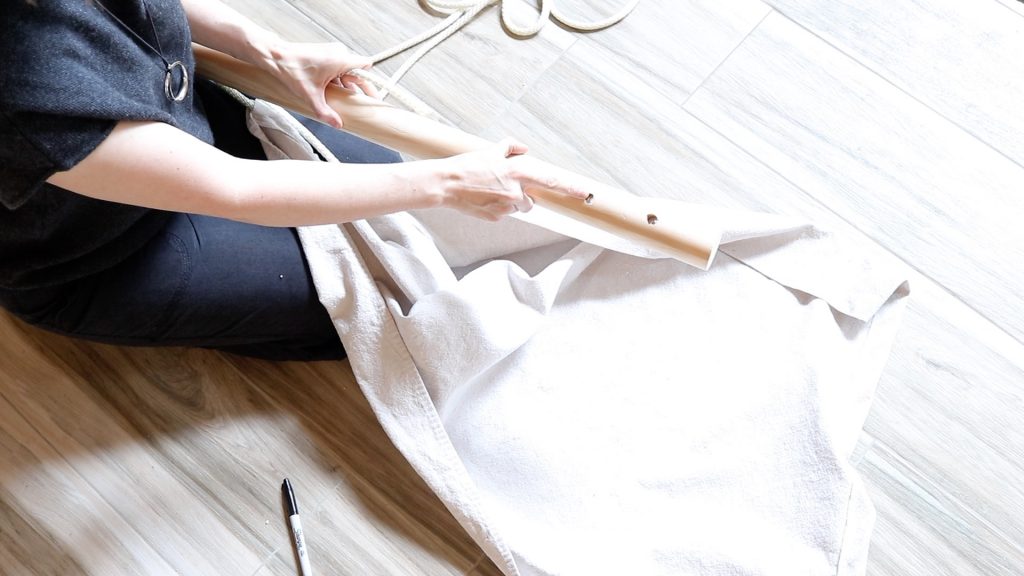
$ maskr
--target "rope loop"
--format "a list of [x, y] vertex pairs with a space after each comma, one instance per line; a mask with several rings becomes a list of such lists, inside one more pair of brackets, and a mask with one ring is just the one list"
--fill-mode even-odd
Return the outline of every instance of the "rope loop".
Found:
[[[430, 10], [447, 16], [443, 21], [418, 35], [372, 56], [371, 60], [376, 64], [421, 44], [420, 48], [401, 65], [388, 79], [373, 72], [353, 71], [380, 87], [382, 98], [391, 93], [408, 106], [416, 99], [410, 94], [400, 95], [395, 91], [399, 80], [427, 53], [467, 24], [485, 9], [494, 4], [501, 4], [501, 24], [512, 35], [524, 38], [536, 36], [551, 19], [571, 30], [589, 32], [604, 29], [616, 24], [626, 17], [636, 8], [640, 0], [628, 0], [618, 11], [597, 20], [587, 21], [570, 18], [557, 9], [556, 0], [537, 0], [536, 20], [525, 25], [513, 20], [510, 7], [513, 3], [502, 0], [419, 0]], [[418, 103], [412, 109], [422, 112]]]
[[504, 0], [421, 0], [426, 7], [438, 13], [448, 15], [498, 3], [501, 3], [501, 18], [503, 26], [514, 35], [525, 37], [533, 36], [540, 32], [550, 18], [569, 29], [579, 31], [595, 31], [609, 27], [619, 22], [631, 13], [638, 4], [640, 0], [628, 0], [620, 9], [605, 17], [594, 20], [578, 20], [566, 15], [558, 9], [556, 0], [538, 0], [537, 17], [533, 24], [523, 25], [514, 21], [511, 15], [511, 3]]

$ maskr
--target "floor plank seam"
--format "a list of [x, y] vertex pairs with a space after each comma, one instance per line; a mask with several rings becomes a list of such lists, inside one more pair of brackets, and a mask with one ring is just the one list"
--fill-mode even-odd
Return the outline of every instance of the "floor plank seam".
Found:
[[[320, 24], [314, 17], [298, 6], [289, 0], [282, 0], [281, 3], [288, 6], [303, 17], [308, 23], [322, 32], [328, 37], [340, 42], [342, 41], [333, 33], [325, 27]], [[345, 45], [352, 51], [353, 47]], [[300, 42], [308, 40], [303, 39], [299, 39]]]
[[485, 133], [507, 116], [512, 109], [520, 102], [523, 97], [531, 92], [533, 87], [537, 85], [550, 69], [562, 60], [571, 48], [577, 44], [581, 39], [577, 37], [555, 58], [549, 64], [539, 71], [532, 80], [526, 83], [516, 96], [512, 99], [495, 115], [490, 123], [480, 129], [480, 133]]
[[[995, 145], [984, 139], [959, 122], [952, 119], [907, 89], [902, 87], [881, 72], [877, 70], [869, 63], [861, 61], [858, 57], [850, 53], [791, 17], [782, 9], [777, 8], [773, 5], [771, 9], [794, 25], [836, 51], [886, 84], [892, 87], [929, 111], [958, 129], [1000, 156], [1024, 170], [1024, 163], [1010, 156]], [[764, 0], [768, 3], [773, 0]]]
[[[331, 498], [338, 489], [347, 483], [351, 483], [353, 478], [363, 478], [350, 462], [339, 460], [338, 465], [330, 473], [341, 477], [326, 495], [313, 505], [319, 507]], [[288, 408], [281, 403], [253, 381], [249, 374], [245, 372], [234, 362], [227, 362], [230, 367], [247, 385], [252, 391], [262, 397], [264, 402], [282, 412], [287, 412]], [[309, 430], [318, 434], [323, 437], [329, 437], [331, 433], [315, 419], [305, 414], [299, 414], [295, 417]]]
[[[161, 559], [167, 566], [174, 566], [174, 563], [155, 547], [139, 532], [134, 523], [124, 516], [102, 493], [63, 452], [56, 447], [48, 436], [38, 429], [33, 419], [29, 418], [23, 413], [18, 404], [11, 401], [4, 392], [5, 388], [0, 388], [0, 395], [23, 420], [32, 432], [36, 434], [71, 471], [77, 476], [79, 481], [91, 489], [95, 497], [105, 504], [126, 526], [130, 527], [139, 540], [157, 557]], [[78, 386], [73, 381], [72, 385]]]
[[1018, 16], [1024, 18], [1024, 0], [1016, 0], [1017, 4], [1020, 8], [1016, 8], [1007, 4], [1004, 2], [996, 0], [997, 4], [1001, 5], [1004, 9], [1008, 10]]
[[[330, 474], [341, 477], [319, 501], [314, 503], [312, 509], [319, 513], [326, 508], [325, 504], [336, 495], [339, 490], [347, 486], [359, 486], [370, 492], [376, 490], [377, 486], [357, 469], [352, 463], [344, 460], [339, 460], [338, 465]], [[234, 362], [227, 362], [231, 369], [270, 405], [282, 409], [281, 405], [261, 388], [251, 381], [250, 376], [246, 373]], [[329, 432], [314, 419], [303, 414], [298, 415], [305, 426], [325, 437], [329, 436]], [[417, 517], [409, 515], [405, 519], [419, 528], [426, 527]], [[437, 541], [438, 546], [448, 546], [442, 542]], [[366, 502], [361, 500], [360, 504], [365, 506]], [[428, 529], [423, 533], [431, 533]]]
[[772, 166], [763, 161], [749, 150], [738, 143], [699, 116], [683, 108], [683, 112], [689, 115], [742, 152], [752, 161], [756, 162], [801, 192], [812, 202], [825, 210], [872, 242], [877, 247], [938, 288], [948, 296], [984, 320], [1003, 335], [1024, 346], [1024, 341], [983, 313], [952, 291], [939, 281], [923, 271], [916, 265], [892, 251], [867, 232], [847, 219], [819, 200], [811, 193]]
[[729, 61], [733, 54], [745, 44], [748, 38], [758, 30], [764, 22], [772, 13], [776, 12], [775, 8], [769, 5], [767, 11], [764, 15], [743, 37], [715, 66], [687, 96], [677, 105], [685, 110], [685, 107], [692, 97], [699, 92], [708, 80], [712, 78], [725, 63]]
[[482, 553], [472, 565], [468, 568], [467, 574], [472, 574], [476, 571], [482, 566], [485, 561], [490, 561], [487, 555]]
[[[988, 530], [1011, 549], [1016, 550], [1024, 556], [1024, 547], [987, 518], [928, 476], [920, 473], [920, 481], [898, 473], [907, 482], [901, 481], [900, 478], [890, 477], [908, 489], [912, 489], [906, 482], [913, 484], [920, 488], [930, 499], [935, 501], [934, 506], [942, 508], [940, 498], [953, 504], [958, 509], [951, 513], [945, 512], [948, 517], [955, 519], [954, 514], [958, 516], [967, 515]], [[890, 454], [900, 466], [914, 470], [918, 469], [895, 449], [874, 436], [873, 450], [876, 444], [884, 449], [885, 453]], [[875, 452], [876, 456], [884, 461], [885, 459], [882, 454]]]
[[258, 565], [254, 571], [250, 573], [250, 576], [255, 576], [262, 570], [266, 567], [275, 559], [282, 549], [284, 547], [279, 546], [266, 556], [262, 562]]

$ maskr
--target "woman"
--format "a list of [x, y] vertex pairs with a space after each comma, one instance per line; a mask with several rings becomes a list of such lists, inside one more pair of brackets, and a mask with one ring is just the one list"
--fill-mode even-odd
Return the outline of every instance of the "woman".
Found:
[[393, 153], [324, 127], [316, 132], [346, 164], [266, 161], [254, 139], [245, 132], [243, 110], [215, 86], [195, 78], [191, 40], [265, 68], [318, 111], [320, 121], [339, 128], [343, 121], [326, 105], [324, 91], [329, 82], [372, 93], [350, 70], [369, 67], [368, 59], [348, 53], [340, 44], [286, 43], [219, 2], [207, 0], [9, 0], [0, 7], [5, 31], [0, 45], [0, 304], [25, 321], [55, 332], [116, 344], [201, 346], [272, 359], [327, 359], [345, 356], [337, 336], [318, 300], [293, 227], [347, 221], [416, 208], [450, 207], [491, 221], [532, 206], [527, 187], [544, 186], [578, 197], [586, 196], [539, 169], [515, 143], [448, 159], [401, 163]]

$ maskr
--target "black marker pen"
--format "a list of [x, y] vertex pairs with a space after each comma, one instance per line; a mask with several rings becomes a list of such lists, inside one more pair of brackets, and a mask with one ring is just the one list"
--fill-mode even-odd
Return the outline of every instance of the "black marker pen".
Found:
[[294, 493], [290, 482], [287, 478], [283, 480], [282, 491], [284, 498], [298, 556], [301, 576], [312, 576], [312, 573], [309, 561], [308, 554]]

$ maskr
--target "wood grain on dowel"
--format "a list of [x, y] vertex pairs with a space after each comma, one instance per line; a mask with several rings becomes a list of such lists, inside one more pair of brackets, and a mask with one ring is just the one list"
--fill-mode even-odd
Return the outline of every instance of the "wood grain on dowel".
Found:
[[[645, 199], [601, 184], [587, 201], [571, 198], [555, 191], [530, 187], [527, 192], [537, 204], [547, 209], [702, 269], [708, 269], [718, 247], [720, 236], [713, 228], [677, 222], [644, 204]], [[489, 147], [494, 143], [441, 123], [363, 95], [354, 94], [330, 85], [327, 90], [327, 102], [343, 118], [345, 130], [385, 146], [423, 159], [448, 157]], [[316, 118], [314, 111], [270, 74], [225, 54], [194, 44], [198, 74], [251, 96], [271, 102], [303, 115]], [[583, 182], [594, 182], [566, 170], [551, 168]]]

